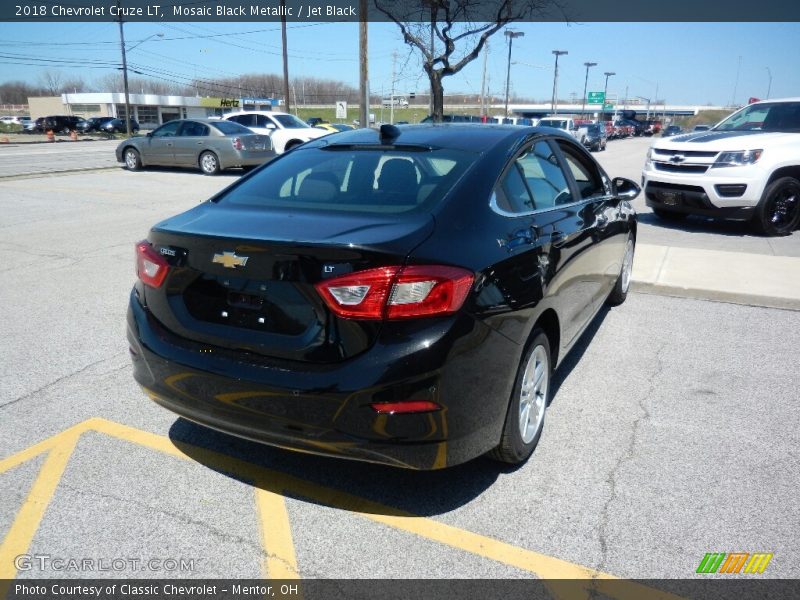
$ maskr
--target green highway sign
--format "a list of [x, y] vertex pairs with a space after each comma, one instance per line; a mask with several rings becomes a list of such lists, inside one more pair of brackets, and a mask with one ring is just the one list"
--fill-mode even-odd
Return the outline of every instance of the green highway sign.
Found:
[[603, 105], [603, 110], [605, 111], [612, 110], [614, 107], [615, 106], [611, 103], [607, 103]]
[[603, 104], [605, 99], [605, 92], [588, 92], [587, 97], [587, 102], [590, 104]]

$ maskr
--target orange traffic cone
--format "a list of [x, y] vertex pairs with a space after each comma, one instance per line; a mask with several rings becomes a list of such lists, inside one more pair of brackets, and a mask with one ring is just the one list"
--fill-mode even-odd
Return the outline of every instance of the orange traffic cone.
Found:
[[47, 130], [46, 134], [47, 136], [47, 141], [50, 142], [55, 142], [55, 135], [53, 131], [54, 130]]
[[77, 131], [73, 130], [70, 133], [70, 138], [72, 141], [76, 141], [78, 140], [78, 136]]

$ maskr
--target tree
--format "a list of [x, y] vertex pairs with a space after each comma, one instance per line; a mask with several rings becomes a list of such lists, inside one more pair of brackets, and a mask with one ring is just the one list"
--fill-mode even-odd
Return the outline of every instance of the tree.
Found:
[[48, 69], [40, 75], [40, 81], [42, 85], [51, 96], [61, 95], [63, 78], [61, 73], [57, 71]]
[[375, 8], [400, 27], [405, 43], [421, 55], [424, 69], [429, 78], [433, 103], [433, 120], [439, 122], [443, 119], [444, 97], [443, 79], [457, 73], [479, 56], [488, 39], [509, 23], [544, 16], [553, 8], [560, 10], [560, 4], [555, 0], [375, 0]]

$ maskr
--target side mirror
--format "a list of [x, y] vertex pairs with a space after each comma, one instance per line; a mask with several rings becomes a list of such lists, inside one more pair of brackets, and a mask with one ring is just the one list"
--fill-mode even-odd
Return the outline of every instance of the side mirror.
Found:
[[274, 130], [276, 129], [276, 125], [272, 123], [267, 123], [266, 128], [270, 130]]
[[152, 131], [150, 131], [146, 133], [146, 137], [152, 137], [153, 134]]
[[629, 179], [621, 177], [618, 177], [613, 180], [613, 184], [615, 195], [618, 198], [630, 201], [636, 198], [641, 191], [641, 187], [633, 181]]

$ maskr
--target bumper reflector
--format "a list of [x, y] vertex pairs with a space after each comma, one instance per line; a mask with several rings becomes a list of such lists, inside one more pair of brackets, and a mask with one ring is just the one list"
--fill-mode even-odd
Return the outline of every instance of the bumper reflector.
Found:
[[441, 410], [441, 406], [435, 402], [422, 400], [411, 400], [413, 401], [394, 402], [374, 403], [370, 405], [377, 413], [382, 414], [417, 413], [437, 411]]

